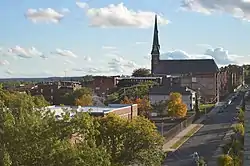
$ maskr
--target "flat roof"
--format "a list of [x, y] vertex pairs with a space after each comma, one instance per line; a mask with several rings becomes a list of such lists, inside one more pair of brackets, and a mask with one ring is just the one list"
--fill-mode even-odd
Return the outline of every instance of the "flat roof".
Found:
[[118, 79], [116, 80], [130, 79], [136, 79], [134, 80], [139, 79], [162, 79], [162, 77], [119, 77], [115, 79]]
[[55, 112], [56, 115], [60, 115], [66, 111], [72, 111], [74, 110], [78, 112], [89, 112], [94, 114], [98, 114], [99, 113], [104, 114], [112, 112], [116, 110], [118, 110], [122, 108], [130, 107], [132, 105], [130, 104], [109, 104], [109, 105], [105, 107], [89, 106], [84, 107], [78, 106], [54, 106], [56, 105], [46, 107], [46, 109], [48, 109]]

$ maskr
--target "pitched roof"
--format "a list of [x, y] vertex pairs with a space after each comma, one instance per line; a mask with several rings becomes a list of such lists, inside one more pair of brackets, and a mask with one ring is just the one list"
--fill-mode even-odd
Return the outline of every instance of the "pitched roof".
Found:
[[150, 89], [149, 94], [152, 95], [168, 95], [172, 92], [177, 92], [183, 95], [190, 95], [192, 90], [187, 87], [175, 86], [169, 86], [166, 85], [162, 86], [156, 86]]
[[197, 73], [214, 73], [219, 71], [219, 69], [217, 65], [213, 59], [186, 59], [184, 60], [161, 60], [155, 68], [154, 74], [178, 74]]

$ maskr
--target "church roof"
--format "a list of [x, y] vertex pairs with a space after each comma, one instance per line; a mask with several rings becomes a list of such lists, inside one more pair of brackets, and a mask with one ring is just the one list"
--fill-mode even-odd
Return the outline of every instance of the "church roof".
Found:
[[157, 74], [163, 74], [168, 75], [175, 74], [179, 74], [198, 73], [215, 73], [219, 71], [219, 69], [217, 65], [213, 59], [187, 59], [183, 60], [160, 60], [158, 64], [156, 65], [154, 73]]

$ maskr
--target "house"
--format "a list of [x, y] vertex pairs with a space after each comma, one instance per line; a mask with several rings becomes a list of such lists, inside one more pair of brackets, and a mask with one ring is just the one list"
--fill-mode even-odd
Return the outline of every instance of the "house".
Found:
[[73, 111], [69, 113], [71, 114], [72, 117], [74, 114], [73, 110], [74, 111], [81, 112], [89, 112], [90, 114], [90, 115], [98, 117], [103, 117], [109, 114], [109, 113], [113, 113], [118, 115], [123, 118], [130, 119], [137, 116], [138, 114], [138, 109], [137, 104], [109, 104], [109, 105], [104, 107], [88, 106], [84, 107], [78, 106], [49, 106], [45, 108], [48, 109], [54, 112], [56, 117], [59, 118], [60, 118], [62, 114], [63, 114], [67, 111]]
[[149, 97], [150, 101], [152, 104], [157, 103], [163, 101], [169, 100], [169, 97], [170, 93], [175, 92], [177, 92], [181, 94], [182, 95], [182, 99], [183, 103], [185, 103], [188, 109], [188, 110], [192, 110], [194, 108], [195, 102], [195, 96], [196, 92], [195, 91], [188, 88], [188, 87], [173, 86], [169, 86], [163, 85], [165, 86], [156, 86], [150, 89], [149, 93]]
[[70, 93], [82, 87], [80, 82], [74, 81], [60, 81], [58, 82], [45, 82], [37, 84], [36, 86], [32, 88], [30, 92], [32, 96], [33, 95], [41, 95], [49, 102], [53, 104], [59, 105], [60, 104], [64, 104], [64, 102], [62, 98], [65, 94]]
[[170, 60], [160, 60], [160, 47], [158, 34], [157, 19], [157, 15], [155, 18], [155, 23], [153, 41], [152, 49], [151, 54], [151, 72], [153, 76], [170, 77], [179, 77], [179, 81], [181, 86], [185, 87], [189, 87], [194, 90], [198, 91], [202, 98], [207, 102], [213, 102], [218, 100], [219, 90], [220, 85], [219, 78], [219, 69], [217, 65], [213, 59], [192, 59]]

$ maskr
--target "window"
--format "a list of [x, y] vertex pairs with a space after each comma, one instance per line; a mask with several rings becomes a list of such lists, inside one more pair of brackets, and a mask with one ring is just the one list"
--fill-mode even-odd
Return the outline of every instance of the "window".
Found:
[[52, 99], [50, 100], [53, 100], [53, 96], [49, 97]]
[[53, 93], [53, 89], [51, 89], [51, 93]]
[[43, 89], [40, 89], [40, 92], [43, 93]]

